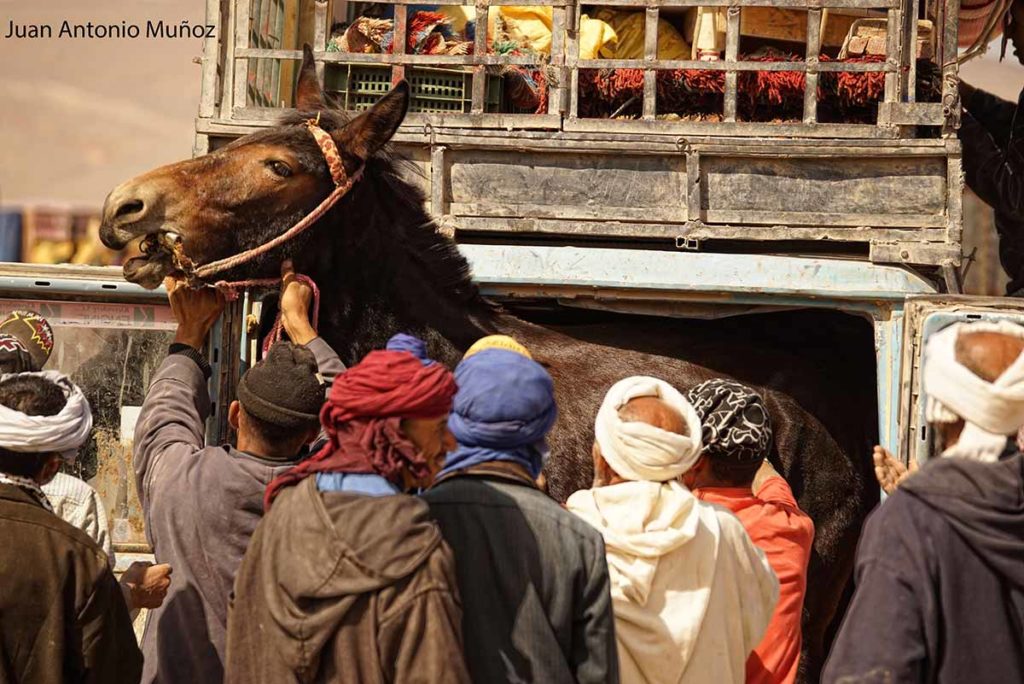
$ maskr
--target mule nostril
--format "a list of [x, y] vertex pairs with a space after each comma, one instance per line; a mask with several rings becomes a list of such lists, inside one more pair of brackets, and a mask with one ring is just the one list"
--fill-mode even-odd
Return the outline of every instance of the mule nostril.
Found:
[[140, 213], [144, 210], [144, 203], [140, 200], [131, 200], [123, 203], [119, 206], [115, 213], [115, 218], [119, 218]]

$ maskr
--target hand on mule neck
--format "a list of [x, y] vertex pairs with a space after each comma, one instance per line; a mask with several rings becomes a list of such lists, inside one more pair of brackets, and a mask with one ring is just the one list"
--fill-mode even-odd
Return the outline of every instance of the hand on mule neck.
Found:
[[213, 288], [192, 289], [183, 279], [169, 277], [164, 280], [172, 312], [178, 324], [174, 342], [187, 344], [197, 349], [202, 349], [209, 331], [224, 310], [224, 298], [222, 293]]
[[281, 272], [282, 280], [279, 307], [280, 307], [282, 325], [290, 340], [295, 344], [306, 345], [318, 336], [309, 319], [309, 311], [313, 298], [313, 290], [308, 284], [297, 279], [292, 261], [287, 260], [282, 263]]

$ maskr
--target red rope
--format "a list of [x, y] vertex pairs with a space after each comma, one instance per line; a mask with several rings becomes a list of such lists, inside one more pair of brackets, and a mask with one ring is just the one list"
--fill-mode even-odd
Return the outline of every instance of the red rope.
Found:
[[[213, 286], [223, 292], [227, 300], [232, 301], [237, 300], [240, 291], [254, 287], [274, 286], [281, 282], [281, 278], [262, 278], [229, 282], [225, 281], [219, 281]], [[313, 295], [312, 328], [318, 332], [320, 301], [320, 291], [315, 282], [308, 276], [301, 274], [295, 274], [296, 281], [305, 283], [312, 289]], [[281, 313], [279, 309], [273, 326], [261, 345], [262, 355], [265, 356], [272, 345], [281, 339], [283, 326]]]

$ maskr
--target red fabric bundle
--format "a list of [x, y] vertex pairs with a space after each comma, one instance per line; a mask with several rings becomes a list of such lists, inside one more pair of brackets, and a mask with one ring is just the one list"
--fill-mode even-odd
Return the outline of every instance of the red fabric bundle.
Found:
[[407, 467], [415, 477], [427, 474], [427, 466], [415, 446], [403, 436], [399, 428], [401, 419], [436, 418], [450, 412], [456, 387], [452, 374], [440, 363], [425, 364], [413, 354], [405, 351], [378, 350], [370, 353], [358, 364], [337, 377], [319, 417], [329, 441], [319, 452], [272, 481], [265, 494], [264, 506], [267, 511], [282, 488], [296, 484], [306, 477], [319, 472], [376, 473], [399, 485], [401, 481], [400, 472]]

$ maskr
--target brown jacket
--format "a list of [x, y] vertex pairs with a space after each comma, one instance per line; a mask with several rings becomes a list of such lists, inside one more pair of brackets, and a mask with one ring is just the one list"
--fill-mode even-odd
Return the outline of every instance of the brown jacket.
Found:
[[0, 652], [0, 684], [27, 682], [45, 684], [88, 682], [139, 683], [143, 659], [136, 643], [128, 610], [102, 550], [88, 536], [43, 508], [38, 502], [17, 487], [0, 484]]
[[457, 595], [452, 555], [422, 500], [401, 494], [377, 497], [344, 492], [319, 493], [313, 476], [279, 495], [270, 512], [259, 525], [237, 575], [228, 626], [226, 683], [347, 682], [369, 684], [381, 682], [469, 682], [462, 656], [461, 607]]

